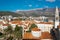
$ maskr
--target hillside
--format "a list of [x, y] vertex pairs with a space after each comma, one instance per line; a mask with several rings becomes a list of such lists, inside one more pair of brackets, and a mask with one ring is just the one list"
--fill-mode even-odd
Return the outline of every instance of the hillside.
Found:
[[[42, 8], [44, 9], [39, 9], [27, 11], [17, 11], [15, 12], [23, 16], [43, 16], [54, 17], [55, 13], [55, 8]], [[59, 11], [60, 13], [60, 8]]]
[[21, 16], [21, 15], [14, 12], [6, 11], [0, 11], [0, 16], [5, 16], [9, 15], [16, 16]]
[[[10, 15], [15, 16], [25, 16], [29, 17], [30, 16], [35, 16], [33, 17], [41, 16], [54, 17], [55, 15], [55, 8], [44, 8], [42, 9], [31, 10], [27, 11], [29, 10], [25, 11], [18, 11], [14, 12], [6, 11], [0, 11], [0, 16]], [[59, 16], [60, 14], [60, 7], [59, 9]]]

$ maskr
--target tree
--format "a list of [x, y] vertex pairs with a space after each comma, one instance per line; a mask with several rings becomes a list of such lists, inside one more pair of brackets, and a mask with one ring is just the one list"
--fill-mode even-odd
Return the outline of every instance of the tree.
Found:
[[[23, 29], [20, 25], [20, 27], [16, 25], [15, 30], [13, 30], [11, 26], [8, 26], [5, 30], [4, 28], [5, 34], [5, 38], [7, 38], [8, 40], [12, 39], [10, 40], [15, 39], [19, 40], [22, 39], [22, 31]], [[6, 35], [7, 35], [7, 36], [6, 37]], [[9, 35], [9, 36], [8, 37], [8, 35]]]
[[20, 27], [16, 25], [15, 31], [14, 32], [14, 36], [17, 40], [22, 39], [22, 31], [23, 29], [20, 25]]
[[0, 36], [3, 35], [0, 31]]
[[6, 40], [12, 40], [14, 38], [12, 36], [8, 36], [10, 37]]
[[0, 32], [0, 37], [1, 39], [4, 35], [4, 34]]
[[20, 27], [16, 25], [15, 30], [15, 31], [19, 31], [20, 29]]
[[37, 25], [36, 24], [32, 24], [29, 29], [36, 28], [37, 28]]
[[37, 28], [37, 25], [33, 23], [32, 25], [31, 23], [31, 25], [28, 32], [31, 32], [32, 27], [33, 28]]
[[5, 30], [4, 28], [4, 32], [7, 34], [11, 34], [13, 32], [12, 28], [13, 27], [9, 25]]
[[4, 35], [5, 39], [7, 38], [8, 40], [11, 36], [12, 38], [12, 35], [13, 31], [12, 26], [9, 25], [5, 30], [4, 28], [5, 36]]

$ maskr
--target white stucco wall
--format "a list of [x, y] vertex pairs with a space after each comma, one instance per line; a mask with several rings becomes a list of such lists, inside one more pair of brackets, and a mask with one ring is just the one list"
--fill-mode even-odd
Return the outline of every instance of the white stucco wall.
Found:
[[41, 28], [42, 33], [43, 32], [47, 31], [50, 32], [50, 29], [54, 26], [51, 24], [35, 24], [37, 25], [40, 30]]

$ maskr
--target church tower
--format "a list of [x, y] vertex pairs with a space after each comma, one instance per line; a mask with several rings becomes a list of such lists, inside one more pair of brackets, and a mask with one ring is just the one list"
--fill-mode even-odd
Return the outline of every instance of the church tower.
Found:
[[55, 18], [55, 27], [56, 29], [59, 24], [59, 13], [57, 5], [56, 7]]

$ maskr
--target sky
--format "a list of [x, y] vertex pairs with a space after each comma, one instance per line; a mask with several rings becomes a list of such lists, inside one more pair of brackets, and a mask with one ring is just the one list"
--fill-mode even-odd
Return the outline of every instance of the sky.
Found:
[[0, 0], [0, 11], [10, 11], [23, 10], [28, 10], [40, 8], [55, 8], [57, 5], [60, 9], [60, 0]]

